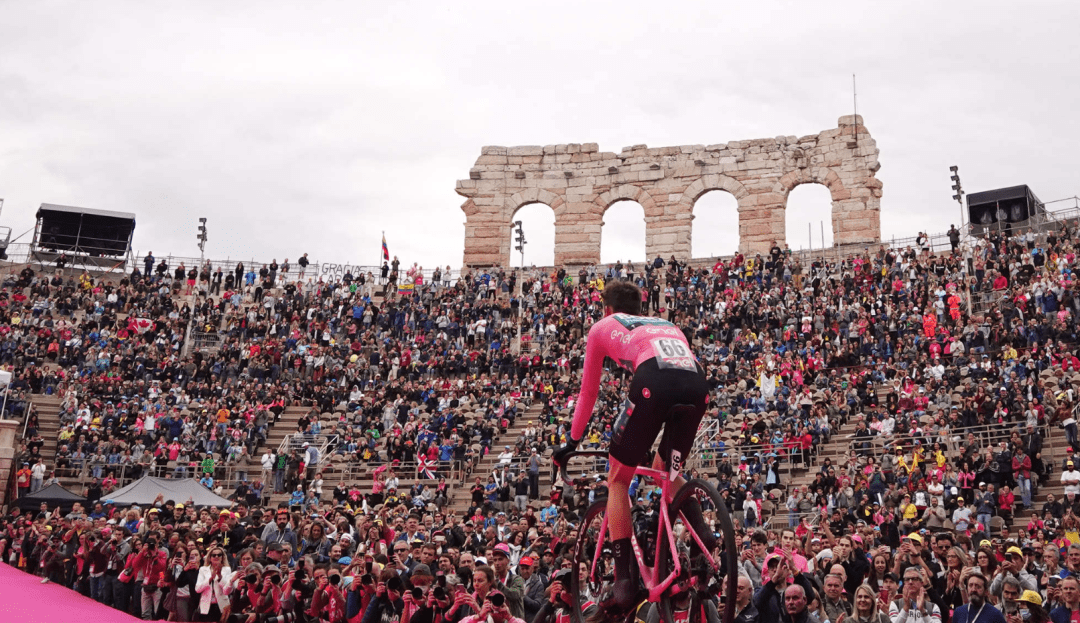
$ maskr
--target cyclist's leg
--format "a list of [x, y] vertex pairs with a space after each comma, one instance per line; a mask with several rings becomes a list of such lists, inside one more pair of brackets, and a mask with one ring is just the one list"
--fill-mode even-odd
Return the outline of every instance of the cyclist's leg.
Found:
[[[659, 451], [654, 459], [654, 469], [664, 469], [669, 465], [673, 452], [678, 454], [680, 464], [687, 458], [692, 450], [698, 428], [706, 410], [708, 397], [708, 387], [703, 375], [693, 374], [681, 374], [678, 379], [672, 379], [671, 389], [683, 398], [687, 404], [695, 404], [693, 411], [683, 411], [671, 414], [673, 420], [665, 423], [663, 437], [660, 444]], [[706, 548], [711, 552], [717, 542], [712, 531], [705, 522], [699, 502], [695, 499], [689, 499], [683, 506], [683, 513], [691, 528], [698, 534]], [[673, 498], [687, 481], [680, 475], [673, 482]], [[691, 552], [696, 553], [698, 549], [697, 543], [691, 540]]]
[[613, 541], [630, 538], [632, 525], [628, 490], [634, 476], [636, 466], [623, 464], [612, 455], [609, 459], [607, 515], [609, 538]]
[[[642, 398], [646, 375], [636, 375], [629, 392], [633, 406], [624, 409], [616, 421], [609, 450], [608, 498], [606, 512], [614, 560], [615, 580], [610, 597], [600, 605], [605, 610], [625, 610], [633, 606], [637, 592], [637, 575], [638, 567], [633, 554], [630, 536], [632, 529], [631, 511], [628, 489], [636, 468], [640, 464], [659, 433], [666, 410], [661, 411], [657, 402]], [[650, 395], [650, 391], [644, 390], [644, 396]]]

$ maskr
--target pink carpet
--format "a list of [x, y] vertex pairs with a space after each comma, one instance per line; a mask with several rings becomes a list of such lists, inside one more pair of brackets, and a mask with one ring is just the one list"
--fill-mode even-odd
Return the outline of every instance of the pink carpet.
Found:
[[135, 623], [138, 619], [98, 603], [71, 590], [52, 583], [42, 585], [39, 578], [25, 573], [6, 564], [0, 563], [0, 621], [15, 623], [85, 623], [89, 621], [104, 623]]

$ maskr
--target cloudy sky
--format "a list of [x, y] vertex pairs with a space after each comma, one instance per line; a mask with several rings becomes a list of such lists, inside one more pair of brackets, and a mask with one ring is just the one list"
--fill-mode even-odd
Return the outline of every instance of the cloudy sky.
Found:
[[[8, 2], [0, 4], [0, 196], [6, 199], [0, 222], [18, 234], [33, 227], [35, 209], [44, 202], [137, 213], [136, 250], [197, 256], [196, 218], [208, 217], [211, 257], [294, 259], [303, 252], [320, 261], [369, 264], [378, 259], [381, 230], [402, 261], [460, 265], [465, 223], [454, 181], [466, 177], [482, 146], [598, 142], [604, 152], [643, 142], [654, 147], [817, 133], [852, 111], [852, 73], [858, 76], [858, 107], [880, 150], [884, 237], [945, 230], [961, 213], [951, 194], [948, 165], [958, 164], [967, 192], [1026, 183], [1045, 201], [1079, 195], [1077, 132], [1080, 2], [701, 2], [548, 2], [537, 3], [298, 2]], [[736, 246], [734, 199], [710, 192], [696, 206], [694, 255], [728, 253]], [[828, 224], [828, 192], [822, 187], [800, 186], [789, 203], [788, 242], [795, 247], [821, 243], [820, 220]], [[603, 260], [644, 257], [644, 226], [639, 206], [620, 202], [605, 217]], [[553, 234], [551, 211], [537, 206], [521, 210], [529, 241], [526, 262], [551, 262]]]

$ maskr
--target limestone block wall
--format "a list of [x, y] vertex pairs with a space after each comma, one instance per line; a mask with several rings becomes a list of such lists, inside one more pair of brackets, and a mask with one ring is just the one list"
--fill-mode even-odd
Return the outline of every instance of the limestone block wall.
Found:
[[880, 167], [877, 146], [859, 116], [841, 116], [838, 127], [805, 137], [786, 136], [716, 144], [650, 148], [643, 144], [626, 147], [619, 153], [601, 152], [596, 143], [513, 147], [485, 146], [466, 180], [458, 180], [456, 191], [468, 200], [461, 206], [466, 215], [465, 266], [510, 265], [510, 228], [518, 208], [535, 202], [551, 207], [555, 216], [555, 261], [559, 266], [599, 263], [603, 215], [612, 204], [625, 200], [637, 201], [644, 208], [646, 224], [646, 255], [689, 259], [691, 255], [691, 225], [694, 202], [707, 191], [720, 189], [730, 193], [738, 200], [740, 249], [744, 253], [766, 252], [773, 242], [785, 240], [785, 211], [788, 194], [798, 184], [819, 183], [829, 188], [832, 199], [832, 224], [835, 244], [880, 242], [881, 182], [874, 177]]

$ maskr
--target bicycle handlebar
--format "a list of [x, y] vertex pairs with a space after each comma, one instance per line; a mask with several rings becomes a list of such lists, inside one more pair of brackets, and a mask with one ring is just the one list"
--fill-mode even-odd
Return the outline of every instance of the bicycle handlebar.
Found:
[[606, 450], [585, 450], [577, 451], [567, 454], [565, 463], [561, 464], [553, 459], [553, 463], [559, 468], [553, 471], [552, 476], [552, 486], [557, 482], [557, 478], [561, 476], [564, 482], [569, 481], [566, 471], [566, 467], [572, 458], [592, 456], [597, 457], [608, 458], [609, 454]]

